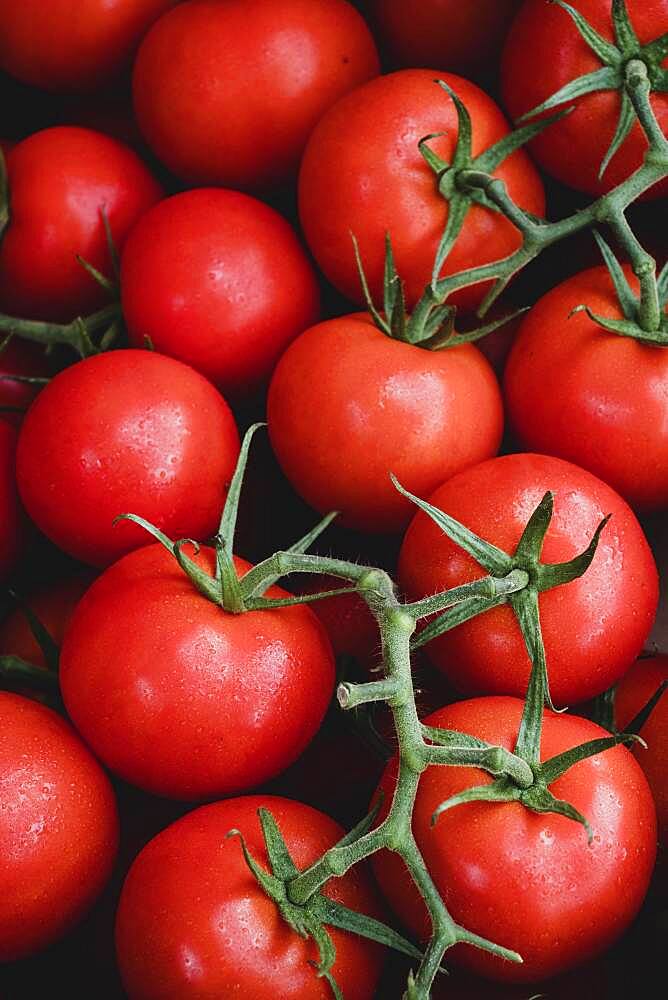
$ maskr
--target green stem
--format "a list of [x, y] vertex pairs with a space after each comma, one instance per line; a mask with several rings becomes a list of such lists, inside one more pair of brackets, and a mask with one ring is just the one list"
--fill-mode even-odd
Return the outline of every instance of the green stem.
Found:
[[633, 271], [640, 283], [640, 302], [638, 310], [637, 321], [642, 329], [648, 332], [656, 332], [660, 328], [662, 313], [656, 276], [656, 261], [642, 246], [633, 232], [623, 211], [611, 215], [608, 223], [615, 234], [620, 244], [626, 251], [631, 261]]
[[63, 324], [24, 319], [0, 314], [0, 332], [7, 333], [17, 337], [48, 346], [64, 344], [74, 349], [83, 358], [96, 353], [97, 349], [92, 340], [92, 335], [100, 330], [109, 326], [121, 316], [120, 303], [113, 303], [84, 319], [78, 318], [67, 324]]

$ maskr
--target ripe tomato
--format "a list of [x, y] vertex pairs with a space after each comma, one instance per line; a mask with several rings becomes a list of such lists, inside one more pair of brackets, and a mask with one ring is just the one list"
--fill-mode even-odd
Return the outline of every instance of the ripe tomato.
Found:
[[[668, 505], [668, 353], [663, 347], [646, 344], [606, 331], [583, 312], [571, 316], [572, 309], [581, 304], [589, 305], [593, 313], [615, 319], [624, 318], [607, 267], [601, 266], [573, 276], [546, 294], [523, 320], [506, 368], [504, 388], [509, 414], [523, 446], [575, 462], [609, 483], [633, 506], [643, 510], [660, 509]], [[628, 277], [636, 292], [638, 284], [628, 269]]]
[[[299, 214], [306, 238], [323, 272], [340, 291], [353, 301], [363, 302], [350, 233], [356, 236], [371, 292], [379, 302], [383, 285], [385, 233], [390, 233], [399, 276], [403, 279], [409, 307], [417, 301], [431, 277], [433, 263], [448, 214], [448, 204], [438, 192], [438, 180], [417, 149], [419, 140], [431, 133], [446, 133], [430, 141], [430, 148], [449, 163], [459, 131], [454, 101], [433, 81], [438, 76], [450, 85], [466, 105], [472, 120], [472, 149], [474, 157], [508, 133], [508, 125], [495, 103], [477, 86], [453, 74], [423, 69], [400, 71], [373, 80], [340, 99], [316, 126], [306, 147], [299, 177]], [[474, 203], [441, 273], [447, 274], [500, 259], [514, 251], [521, 243], [519, 232], [504, 216]], [[506, 182], [510, 194], [524, 209], [541, 216], [545, 210], [541, 180], [522, 149], [508, 158], [494, 173]], [[484, 283], [457, 292], [452, 301], [468, 309], [478, 304], [489, 286]]]
[[16, 449], [16, 430], [4, 420], [0, 418], [0, 580], [6, 579], [17, 560], [21, 547], [23, 532], [22, 518], [16, 485], [15, 461]]
[[163, 16], [150, 31], [140, 48], [134, 70], [134, 97], [137, 120], [151, 148], [174, 173], [191, 183], [214, 184], [253, 190], [293, 179], [308, 135], [325, 110], [342, 95], [379, 72], [378, 58], [373, 40], [360, 14], [343, 0], [192, 0]]
[[[60, 579], [45, 586], [39, 586], [31, 593], [27, 595], [23, 603], [34, 613], [56, 643], [60, 647], [75, 608], [91, 582], [90, 576], [79, 575]], [[30, 627], [29, 621], [21, 606], [13, 609], [0, 624], [0, 655], [14, 655], [35, 666], [48, 667], [45, 656]]]
[[161, 197], [161, 188], [135, 153], [119, 142], [94, 130], [59, 125], [33, 134], [13, 148], [6, 157], [10, 199], [10, 222], [0, 243], [0, 308], [9, 314], [27, 318], [66, 322], [105, 303], [107, 294], [76, 260], [77, 254], [104, 274], [110, 274], [111, 266], [101, 211], [106, 213], [117, 248], [121, 247], [130, 229], [142, 213]]
[[[561, 815], [532, 813], [519, 802], [461, 804], [443, 813], [432, 827], [431, 816], [443, 801], [467, 788], [492, 782], [487, 773], [475, 768], [431, 766], [421, 776], [413, 816], [413, 831], [429, 871], [453, 918], [461, 925], [523, 955], [523, 964], [509, 963], [470, 946], [456, 946], [447, 956], [468, 969], [497, 980], [535, 982], [587, 961], [610, 946], [633, 920], [647, 891], [656, 852], [656, 822], [653, 801], [644, 774], [630, 752], [621, 745], [578, 763], [549, 786], [555, 796], [572, 804], [589, 821], [594, 836], [590, 845], [582, 825]], [[461, 731], [513, 750], [524, 705], [518, 698], [486, 697], [449, 705], [423, 720], [429, 726]], [[374, 857], [374, 869], [384, 895], [404, 923], [423, 940], [431, 933], [426, 908], [397, 856], [384, 852]], [[610, 734], [586, 719], [545, 712], [540, 757], [543, 761], [589, 740]], [[396, 775], [395, 759], [388, 765], [380, 786], [389, 802]]]
[[[668, 847], [668, 788], [665, 777], [668, 760], [668, 694], [664, 694], [639, 732], [647, 744], [647, 748], [635, 747], [633, 751], [645, 774], [655, 799], [659, 830], [659, 840], [662, 847]], [[615, 722], [622, 731], [653, 695], [661, 683], [668, 678], [668, 656], [661, 655], [638, 660], [622, 678], [615, 692]]]
[[164, 200], [147, 213], [133, 230], [122, 255], [121, 287], [124, 314], [132, 343], [140, 348], [148, 336], [156, 350], [191, 364], [227, 394], [245, 396], [267, 380], [285, 346], [319, 317], [319, 291], [314, 272], [291, 227], [277, 212], [256, 199], [240, 193], [212, 188], [189, 191]]
[[0, 19], [3, 29], [0, 39], [0, 67], [24, 82], [48, 90], [84, 90], [99, 86], [115, 76], [128, 64], [135, 49], [152, 22], [177, 0], [50, 0], [46, 5], [40, 0], [0, 0]]
[[142, 515], [175, 539], [183, 537], [207, 538], [215, 531], [239, 450], [238, 432], [226, 401], [203, 377], [181, 362], [147, 351], [123, 350], [88, 358], [59, 373], [39, 395], [23, 422], [17, 452], [17, 473], [20, 494], [32, 519], [60, 548], [84, 562], [104, 566], [134, 548], [146, 544], [147, 534], [129, 521], [113, 526], [114, 517], [129, 512]]
[[[551, 693], [556, 704], [575, 704], [594, 696], [614, 684], [638, 655], [652, 626], [658, 601], [657, 571], [649, 545], [631, 509], [611, 488], [583, 469], [559, 459], [533, 454], [512, 454], [485, 462], [452, 478], [435, 492], [430, 501], [485, 539], [512, 554], [530, 516], [547, 490], [555, 492], [554, 514], [545, 538], [542, 560], [548, 563], [567, 561], [586, 549], [602, 517], [612, 513], [611, 521], [601, 535], [593, 561], [582, 577], [542, 593], [538, 599]], [[431, 641], [425, 648], [435, 665], [465, 694], [490, 693], [524, 696], [531, 666], [516, 618], [509, 605], [496, 607]], [[419, 512], [406, 533], [399, 559], [399, 579], [411, 599], [425, 596], [485, 575], [478, 564], [447, 538], [426, 515]]]
[[[354, 657], [360, 665], [370, 670], [379, 665], [381, 661], [381, 653], [379, 627], [364, 599], [357, 593], [349, 593], [327, 598], [313, 602], [310, 606], [325, 627], [336, 656], [345, 655]], [[313, 594], [346, 586], [344, 581], [330, 576], [313, 574], [306, 577], [298, 586], [291, 589], [300, 594]]]
[[487, 361], [472, 344], [433, 352], [389, 338], [374, 326], [368, 314], [356, 314], [317, 324], [299, 337], [280, 360], [270, 385], [267, 410], [271, 443], [287, 476], [302, 497], [320, 512], [341, 511], [340, 524], [372, 532], [396, 532], [406, 525], [412, 513], [412, 505], [396, 491], [388, 475], [393, 471], [409, 490], [425, 494], [454, 473], [496, 453], [502, 433], [503, 413], [497, 381]]
[[[525, 0], [509, 32], [502, 60], [502, 83], [503, 101], [512, 118], [516, 119], [540, 104], [570, 81], [601, 68], [602, 63], [583, 39], [568, 12], [542, 0]], [[640, 166], [647, 146], [643, 131], [637, 121], [599, 180], [599, 169], [617, 128], [620, 108], [620, 94], [613, 90], [603, 90], [566, 102], [574, 111], [542, 132], [531, 144], [531, 152], [546, 172], [573, 188], [595, 195], [603, 194], [621, 182]], [[625, 0], [631, 23], [640, 42], [645, 44], [668, 32], [668, 0]], [[614, 39], [610, 0], [572, 0], [571, 5], [584, 16], [599, 34], [610, 41]], [[650, 100], [663, 132], [668, 132], [668, 93], [655, 93]], [[667, 193], [668, 187], [665, 182], [651, 189], [654, 196]], [[668, 58], [663, 61], [663, 67], [668, 67]]]
[[[316, 733], [328, 705], [334, 684], [334, 658], [325, 631], [315, 616], [305, 605], [232, 614], [200, 595], [170, 554], [159, 545], [149, 545], [125, 557], [96, 580], [76, 609], [61, 651], [61, 690], [68, 712], [79, 732], [109, 768], [129, 782], [156, 794], [182, 799], [199, 799], [229, 794], [252, 787], [276, 775], [296, 759]], [[196, 561], [210, 573], [216, 565], [213, 550], [203, 549]], [[277, 587], [268, 596], [290, 596]], [[238, 560], [239, 571], [250, 568], [248, 563]]]
[[[163, 831], [144, 848], [129, 871], [122, 893], [116, 923], [116, 947], [124, 985], [131, 1000], [144, 1000], [158, 996], [163, 1000], [236, 996], [257, 1000], [330, 1000], [331, 988], [310, 964], [319, 958], [313, 941], [300, 938], [283, 920], [274, 902], [261, 890], [244, 859], [239, 838], [225, 839], [229, 830], [238, 828], [259, 865], [269, 866], [257, 812], [259, 806], [271, 810], [296, 866], [304, 869], [345, 834], [338, 824], [322, 813], [297, 801], [265, 795], [236, 798], [198, 808]], [[381, 947], [347, 932], [330, 929], [337, 952], [333, 972], [346, 1000], [372, 1000], [380, 974], [382, 955]], [[376, 917], [380, 915], [377, 896], [366, 873], [357, 868], [343, 877], [330, 881], [324, 893], [341, 904]]]
[[371, 11], [384, 47], [389, 53], [392, 67], [437, 66], [445, 70], [465, 74], [478, 74], [491, 77], [495, 71], [500, 48], [521, 0], [468, 0], [467, 4], [458, 0], [423, 0], [418, 4], [409, 5], [403, 0], [371, 0]]
[[38, 386], [3, 376], [19, 376], [46, 377], [50, 374], [43, 350], [35, 344], [13, 338], [0, 352], [0, 414], [3, 420], [19, 427], [24, 412], [38, 391]]
[[110, 875], [118, 844], [118, 822], [114, 794], [105, 774], [69, 725], [53, 711], [18, 695], [0, 691], [0, 784], [2, 804], [0, 811], [0, 961], [10, 961], [33, 954], [64, 934], [80, 919], [104, 887]]

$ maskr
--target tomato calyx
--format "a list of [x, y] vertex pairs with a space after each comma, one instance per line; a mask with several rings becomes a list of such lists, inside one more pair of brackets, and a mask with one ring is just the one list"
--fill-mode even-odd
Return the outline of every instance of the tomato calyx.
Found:
[[519, 122], [552, 109], [559, 105], [599, 91], [618, 90], [620, 94], [620, 109], [616, 130], [599, 169], [599, 180], [603, 176], [611, 160], [629, 134], [635, 120], [633, 105], [626, 88], [629, 73], [634, 73], [634, 61], [644, 65], [652, 92], [668, 93], [668, 71], [660, 65], [668, 54], [668, 33], [658, 37], [644, 46], [640, 43], [633, 27], [624, 0], [612, 0], [612, 17], [615, 39], [614, 43], [600, 35], [579, 12], [564, 0], [551, 0], [569, 15], [586, 44], [602, 63], [601, 67], [570, 81], [538, 106], [521, 116]]
[[435, 153], [428, 144], [432, 139], [442, 136], [442, 132], [430, 133], [419, 140], [418, 147], [423, 159], [436, 176], [439, 194], [448, 202], [448, 214], [445, 228], [438, 246], [432, 273], [431, 286], [432, 292], [436, 294], [439, 277], [444, 263], [463, 227], [469, 209], [474, 202], [496, 213], [500, 209], [487, 195], [483, 187], [478, 183], [470, 184], [471, 176], [482, 174], [490, 177], [502, 162], [550, 125], [570, 112], [570, 108], [561, 110], [554, 115], [514, 130], [474, 158], [472, 151], [472, 126], [470, 116], [464, 104], [454, 90], [444, 80], [435, 80], [437, 84], [448, 94], [455, 104], [458, 121], [458, 134], [452, 161], [448, 162]]
[[[312, 938], [319, 951], [319, 961], [313, 964], [317, 975], [327, 981], [336, 1000], [344, 999], [332, 972], [336, 959], [336, 948], [326, 927], [330, 926], [353, 933], [417, 959], [422, 959], [422, 952], [390, 927], [372, 917], [352, 910], [318, 892], [302, 903], [294, 903], [289, 897], [289, 883], [301, 874], [294, 863], [274, 817], [268, 809], [260, 807], [258, 814], [271, 871], [267, 871], [251, 854], [241, 833], [237, 830], [228, 831], [227, 838], [238, 836], [246, 863], [262, 890], [276, 905], [283, 920], [304, 939]], [[348, 834], [338, 842], [337, 847], [345, 847], [347, 843], [365, 835], [371, 828], [380, 808], [379, 801], [377, 806]]]
[[604, 317], [591, 311], [585, 303], [572, 308], [570, 315], [584, 311], [591, 321], [609, 332], [625, 337], [629, 337], [645, 344], [662, 347], [668, 346], [668, 316], [666, 309], [668, 302], [668, 262], [657, 277], [655, 260], [641, 251], [633, 268], [640, 281], [640, 296], [636, 295], [631, 288], [622, 268], [612, 250], [598, 233], [593, 231], [614, 286], [616, 296], [624, 319]]
[[351, 233], [359, 277], [368, 312], [376, 328], [390, 338], [418, 347], [432, 351], [455, 347], [467, 343], [473, 343], [524, 313], [527, 308], [521, 308], [471, 330], [457, 333], [455, 329], [456, 307], [441, 300], [431, 285], [427, 286], [411, 314], [407, 315], [402, 281], [396, 269], [390, 236], [387, 232], [385, 239], [385, 262], [383, 288], [383, 307], [381, 312], [376, 308], [367, 281], [356, 238]]

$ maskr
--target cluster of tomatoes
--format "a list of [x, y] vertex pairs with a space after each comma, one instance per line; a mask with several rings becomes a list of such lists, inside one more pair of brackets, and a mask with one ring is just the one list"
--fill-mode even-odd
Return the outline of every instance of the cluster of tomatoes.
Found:
[[[584, 95], [527, 145], [496, 156], [517, 120], [574, 80], [615, 62], [615, 44], [650, 66], [654, 120], [668, 132], [667, 46], [668, 0], [574, 0], [572, 6], [538, 0], [76, 0], [0, 0], [0, 393], [0, 572], [8, 593], [0, 641], [0, 864], [0, 997], [15, 1000], [41, 995], [46, 980], [71, 994], [137, 1000], [328, 998], [336, 987], [316, 970], [316, 944], [295, 934], [257, 882], [241, 848], [268, 863], [257, 809], [270, 809], [298, 870], [315, 862], [364, 813], [377, 786], [390, 801], [396, 773], [390, 712], [349, 723], [332, 703], [338, 669], [366, 680], [383, 675], [377, 623], [359, 593], [340, 594], [309, 604], [290, 601], [344, 585], [320, 574], [272, 581], [252, 566], [309, 533], [320, 515], [338, 514], [312, 550], [387, 569], [410, 603], [479, 578], [483, 569], [394, 487], [389, 475], [511, 557], [545, 492], [556, 495], [541, 562], [564, 563], [586, 550], [602, 518], [610, 514], [587, 572], [540, 595], [540, 618], [553, 703], [572, 711], [544, 715], [543, 760], [608, 733], [591, 720], [617, 687], [610, 728], [623, 730], [668, 676], [657, 627], [662, 516], [668, 507], [668, 324], [660, 319], [652, 340], [604, 330], [599, 320], [632, 324], [642, 288], [629, 263], [602, 265], [589, 231], [529, 267], [490, 310], [495, 321], [529, 303], [530, 310], [474, 344], [467, 335], [492, 282], [462, 283], [442, 307], [426, 294], [436, 281], [507, 257], [522, 245], [522, 232], [483, 194], [458, 185], [456, 170], [488, 170], [530, 217], [573, 211], [623, 182], [641, 165], [648, 141], [635, 120], [601, 175], [599, 169], [618, 127], [621, 99], [612, 84]], [[487, 779], [479, 769], [430, 766], [421, 779], [412, 827], [432, 878], [457, 923], [524, 956], [520, 967], [464, 945], [445, 956], [459, 972], [434, 986], [434, 996], [524, 1000], [533, 994], [613, 997], [616, 953], [649, 968], [652, 935], [665, 917], [667, 695], [640, 730], [648, 748], [618, 747], [576, 763], [550, 790], [589, 820], [592, 836], [566, 815], [531, 813], [518, 802], [462, 804], [430, 824], [440, 803]], [[502, 601], [415, 651], [416, 701], [427, 724], [514, 748], [532, 663], [512, 608]], [[427, 941], [431, 932], [425, 908], [397, 858], [387, 853], [327, 884], [324, 895]], [[346, 1000], [399, 1000], [410, 964], [362, 937], [334, 928], [334, 978]], [[666, 237], [652, 227], [667, 190], [663, 181], [627, 213], [641, 240], [664, 263]], [[257, 418], [268, 426], [255, 437], [243, 489], [235, 476], [244, 431]], [[432, 273], [446, 225], [461, 210], [461, 225], [438, 274]], [[662, 315], [668, 293], [665, 273], [655, 286]], [[632, 35], [612, 30], [622, 9]], [[589, 45], [572, 11], [595, 33]]]

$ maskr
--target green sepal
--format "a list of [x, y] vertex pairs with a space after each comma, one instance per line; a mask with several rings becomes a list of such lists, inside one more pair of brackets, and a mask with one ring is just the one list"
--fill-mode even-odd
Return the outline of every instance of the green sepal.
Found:
[[622, 56], [617, 47], [597, 32], [577, 10], [563, 0], [551, 0], [570, 15], [582, 37], [589, 47], [598, 57], [602, 62], [611, 66], [616, 66], [621, 62]]
[[619, 115], [616, 130], [606, 153], [599, 168], [598, 176], [599, 181], [603, 176], [612, 159], [628, 136], [636, 119], [634, 107], [625, 89], [621, 93]]
[[381, 810], [384, 798], [384, 795], [381, 790], [377, 799], [370, 811], [346, 834], [337, 842], [336, 847], [345, 847], [355, 842], [371, 830]]
[[344, 587], [313, 594], [306, 594], [288, 598], [278, 598], [274, 599], [261, 597], [246, 599], [243, 604], [247, 610], [266, 610], [276, 608], [302, 605], [317, 602], [329, 598], [349, 594], [359, 594], [359, 590], [354, 587]]
[[376, 308], [369, 288], [360, 254], [359, 247], [356, 237], [351, 230], [350, 234], [353, 246], [357, 269], [367, 310], [371, 316], [376, 327], [388, 336], [392, 336], [390, 325], [387, 321]]
[[643, 55], [644, 59], [655, 65], [660, 65], [668, 54], [668, 31], [666, 33], [658, 37], [643, 47]]
[[110, 294], [115, 294], [118, 290], [114, 282], [109, 279], [80, 255], [75, 255], [76, 261], [99, 286], [105, 291]]
[[569, 770], [574, 764], [604, 752], [618, 745], [637, 742], [643, 742], [637, 734], [629, 732], [617, 733], [608, 737], [601, 737], [586, 742], [561, 753], [536, 766], [535, 771], [537, 780], [547, 785], [551, 784]]
[[280, 884], [280, 880], [267, 872], [258, 863], [248, 849], [244, 836], [238, 829], [234, 828], [226, 833], [225, 838], [229, 839], [233, 837], [238, 837], [246, 863], [259, 885], [271, 899], [277, 902], [277, 891], [279, 899], [281, 894], [278, 888]]
[[614, 715], [615, 685], [602, 693], [593, 699], [588, 716], [591, 720], [603, 728], [611, 732], [615, 732]]
[[105, 234], [105, 238], [116, 282], [116, 290], [118, 290], [120, 282], [120, 256], [117, 249], [105, 207], [99, 208]]
[[239, 579], [235, 568], [233, 556], [224, 539], [219, 534], [215, 539], [216, 573], [216, 581], [219, 585], [220, 593], [219, 602], [225, 610], [233, 614], [240, 614], [246, 610]]
[[385, 233], [385, 254], [383, 290], [384, 294], [384, 312], [390, 327], [390, 334], [394, 339], [405, 340], [407, 318], [406, 307], [403, 285], [396, 268], [389, 231]]
[[49, 670], [57, 673], [59, 668], [60, 648], [44, 624], [26, 602], [13, 590], [9, 589], [8, 593], [15, 602], [27, 621], [32, 635], [36, 641], [44, 657]]
[[[529, 123], [513, 130], [482, 153], [475, 160], [475, 166], [477, 170], [491, 174], [506, 158], [526, 144], [553, 124], [572, 113], [574, 107], [566, 107], [547, 117], [535, 122]], [[542, 222], [537, 217], [533, 217], [535, 222]]]
[[482, 598], [478, 597], [470, 598], [457, 604], [445, 611], [412, 637], [410, 644], [411, 651], [418, 649], [437, 637], [480, 614], [507, 602], [508, 598], [504, 595], [493, 599]]
[[655, 331], [645, 331], [638, 324], [625, 319], [619, 320], [601, 316], [593, 312], [588, 306], [583, 304], [575, 307], [571, 312], [573, 314], [584, 311], [591, 321], [605, 329], [609, 332], [634, 339], [640, 342], [662, 346], [668, 345], [668, 331], [665, 320], [660, 329]]
[[533, 511], [523, 531], [514, 553], [514, 557], [520, 565], [528, 564], [535, 567], [539, 563], [545, 536], [553, 515], [554, 499], [554, 494], [549, 490], [543, 496], [537, 507]]
[[250, 426], [243, 438], [233, 476], [229, 486], [217, 533], [221, 543], [230, 554], [234, 551], [234, 538], [240, 497], [251, 443], [255, 432], [267, 424], [259, 422]]
[[613, 283], [618, 302], [626, 319], [637, 323], [639, 300], [633, 291], [617, 258], [608, 244], [595, 228], [593, 234]]
[[625, 728], [624, 734], [629, 735], [637, 735], [643, 726], [668, 687], [668, 678], [660, 684], [655, 692], [644, 706], [628, 724]]
[[100, 339], [99, 348], [100, 353], [105, 352], [113, 347], [116, 343], [120, 341], [124, 332], [124, 323], [120, 320], [115, 320], [108, 327]]
[[520, 307], [512, 312], [472, 330], [459, 333], [450, 332], [442, 335], [438, 334], [423, 343], [422, 346], [432, 350], [439, 350], [458, 346], [462, 344], [474, 343], [528, 311], [530, 307]]
[[400, 483], [394, 474], [390, 474], [391, 479], [398, 492], [408, 499], [433, 520], [451, 540], [471, 556], [489, 573], [495, 576], [504, 576], [514, 568], [511, 557], [500, 549], [476, 535], [469, 529], [444, 512], [406, 490]]
[[605, 90], [614, 90], [619, 88], [621, 84], [620, 71], [608, 66], [603, 66], [568, 83], [540, 104], [520, 116], [516, 121], [520, 122], [566, 103], [570, 103], [587, 94]]
[[557, 798], [543, 785], [537, 784], [521, 792], [520, 800], [524, 806], [534, 812], [542, 814], [547, 813], [552, 813], [563, 816], [581, 824], [585, 828], [589, 844], [593, 838], [593, 831], [587, 819], [576, 808], [566, 801]]
[[313, 911], [324, 923], [386, 946], [402, 954], [421, 959], [423, 955], [418, 948], [390, 927], [383, 923], [365, 914], [359, 913], [344, 906], [320, 894], [315, 904]]
[[581, 553], [570, 560], [556, 564], [549, 564], [545, 563], [538, 566], [535, 571], [535, 582], [538, 590], [542, 591], [566, 584], [582, 576], [591, 564], [595, 555], [602, 532], [609, 521], [612, 515], [606, 515], [598, 525], [587, 548]]
[[469, 195], [454, 190], [448, 200], [448, 214], [445, 227], [438, 246], [432, 271], [431, 286], [434, 293], [444, 263], [461, 232], [467, 214], [473, 200]]
[[518, 737], [514, 752], [532, 766], [539, 763], [543, 708], [546, 703], [550, 709], [555, 710], [550, 696], [546, 660], [539, 613], [538, 594], [535, 588], [528, 588], [510, 598], [520, 628], [531, 664], [531, 670]]
[[263, 806], [257, 810], [273, 874], [284, 881], [295, 877], [300, 873], [292, 859], [272, 813]]
[[612, 0], [612, 7], [611, 12], [617, 45], [622, 55], [627, 59], [631, 58], [639, 54], [641, 49], [640, 43], [631, 23], [626, 5], [625, 0]]
[[457, 806], [477, 801], [494, 802], [505, 802], [518, 801], [523, 791], [503, 776], [488, 784], [470, 787], [452, 796], [440, 804], [431, 816], [431, 825], [434, 826], [443, 813]]

